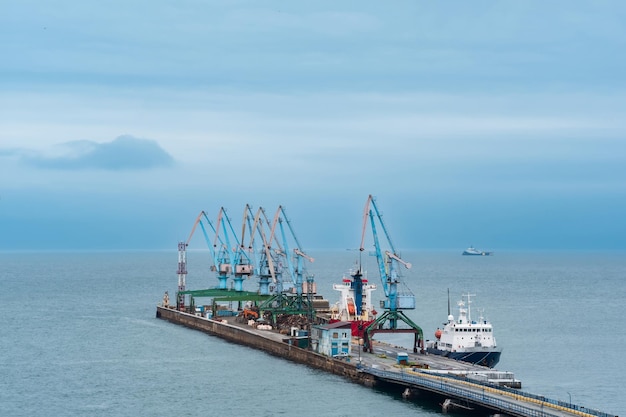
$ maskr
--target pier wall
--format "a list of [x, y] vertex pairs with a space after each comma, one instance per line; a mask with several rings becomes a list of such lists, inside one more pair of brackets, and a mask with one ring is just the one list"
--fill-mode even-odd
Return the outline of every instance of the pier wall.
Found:
[[231, 342], [254, 348], [285, 359], [348, 378], [355, 382], [371, 387], [375, 385], [376, 379], [370, 374], [359, 372], [354, 364], [340, 360], [335, 359], [280, 341], [271, 339], [244, 328], [235, 326], [167, 308], [157, 306], [156, 317], [161, 319], [193, 329], [202, 331], [211, 335], [216, 336]]

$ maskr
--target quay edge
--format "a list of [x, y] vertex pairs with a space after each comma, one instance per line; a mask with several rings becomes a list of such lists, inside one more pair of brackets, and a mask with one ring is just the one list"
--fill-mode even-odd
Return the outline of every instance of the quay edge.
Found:
[[[384, 371], [374, 368], [359, 368], [354, 364], [306, 350], [289, 343], [289, 337], [275, 332], [255, 330], [219, 321], [157, 305], [156, 318], [164, 320], [222, 338], [228, 341], [264, 351], [272, 355], [348, 378], [354, 382], [370, 387], [376, 387], [382, 389], [391, 385], [404, 390], [403, 397], [408, 398], [414, 394], [427, 393], [440, 396], [449, 409], [462, 404], [467, 412], [469, 407], [484, 415], [485, 410], [515, 417], [618, 417], [611, 414], [563, 403], [512, 389], [507, 390], [494, 388], [489, 389], [484, 386], [465, 388], [476, 384], [469, 381], [456, 380], [431, 374], [417, 374], [413, 372], [394, 372]], [[425, 378], [431, 381], [422, 382]]]
[[248, 329], [208, 319], [157, 305], [156, 317], [164, 320], [213, 335], [234, 343], [257, 349], [279, 357], [348, 378], [354, 382], [370, 387], [376, 386], [375, 376], [360, 372], [354, 364], [335, 359], [286, 343], [281, 340], [287, 336], [274, 334], [274, 339], [262, 336]]

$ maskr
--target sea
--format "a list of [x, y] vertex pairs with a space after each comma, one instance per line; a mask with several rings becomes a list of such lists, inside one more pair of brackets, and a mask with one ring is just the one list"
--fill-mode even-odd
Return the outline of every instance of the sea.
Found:
[[[430, 401], [402, 399], [401, 393], [364, 387], [339, 377], [154, 318], [156, 307], [167, 290], [173, 299], [177, 285], [177, 248], [168, 251], [72, 252], [0, 252], [0, 416], [17, 416], [312, 416], [440, 416], [440, 406]], [[504, 353], [496, 369], [513, 372], [525, 391], [617, 415], [626, 415], [626, 253], [620, 252], [496, 251], [493, 256], [469, 257], [458, 251], [414, 251], [404, 251], [401, 257], [413, 266], [402, 271], [402, 280], [416, 298], [416, 308], [406, 312], [430, 340], [448, 316], [448, 291], [453, 315], [462, 294], [473, 293], [472, 316], [482, 315], [493, 323], [495, 336]], [[307, 265], [307, 272], [313, 275], [319, 292], [333, 304], [339, 295], [331, 286], [359, 264], [378, 289], [374, 292], [376, 303], [385, 298], [375, 259], [368, 253], [346, 250], [309, 250], [315, 261]], [[217, 286], [208, 251], [188, 251], [187, 289], [207, 288]], [[411, 335], [391, 335], [386, 342], [410, 347]], [[245, 282], [245, 289], [254, 290], [259, 284], [253, 277]]]

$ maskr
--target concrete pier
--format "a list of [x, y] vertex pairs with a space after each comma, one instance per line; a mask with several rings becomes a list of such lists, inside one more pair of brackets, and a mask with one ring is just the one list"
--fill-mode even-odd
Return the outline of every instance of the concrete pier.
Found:
[[375, 383], [375, 376], [361, 372], [356, 368], [355, 364], [331, 358], [284, 342], [287, 337], [276, 332], [264, 330], [257, 330], [245, 325], [213, 320], [163, 307], [157, 306], [156, 317], [165, 320], [210, 334], [232, 342], [254, 348], [282, 358], [309, 366], [351, 379], [355, 382], [372, 387]]
[[566, 417], [570, 416], [591, 417], [618, 417], [606, 413], [524, 392], [510, 387], [519, 383], [509, 374], [432, 355], [410, 354], [410, 366], [398, 365], [395, 360], [397, 353], [401, 348], [384, 345], [375, 346], [374, 353], [359, 353], [358, 358], [351, 357], [352, 361], [333, 358], [300, 348], [288, 342], [289, 337], [270, 330], [258, 330], [244, 324], [226, 320], [218, 321], [157, 305], [156, 317], [219, 337], [229, 341], [264, 351], [272, 355], [348, 378], [353, 381], [370, 387], [386, 385], [396, 387], [404, 397], [410, 398], [412, 393], [425, 392], [440, 398], [443, 409], [451, 409], [461, 407], [464, 411], [479, 410], [519, 417]]

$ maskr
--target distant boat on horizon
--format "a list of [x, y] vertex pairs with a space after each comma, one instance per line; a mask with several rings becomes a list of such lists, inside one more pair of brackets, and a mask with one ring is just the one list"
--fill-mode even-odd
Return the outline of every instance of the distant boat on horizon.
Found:
[[462, 254], [462, 255], [471, 256], [489, 256], [493, 254], [493, 252], [489, 251], [482, 251], [477, 249], [472, 246], [470, 246], [470, 247], [464, 250]]

